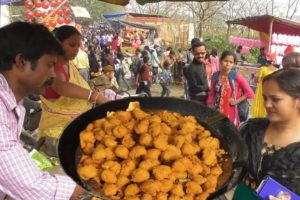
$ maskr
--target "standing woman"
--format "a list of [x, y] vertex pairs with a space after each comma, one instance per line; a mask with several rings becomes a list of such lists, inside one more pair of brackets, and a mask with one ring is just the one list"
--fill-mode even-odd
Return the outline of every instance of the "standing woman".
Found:
[[58, 137], [62, 128], [80, 114], [92, 108], [92, 102], [99, 104], [106, 102], [107, 100], [101, 93], [91, 90], [87, 82], [82, 77], [74, 65], [70, 61], [74, 59], [78, 53], [82, 37], [78, 30], [71, 26], [62, 26], [54, 31], [54, 36], [58, 39], [62, 46], [64, 51], [64, 55], [58, 57], [55, 67], [56, 77], [54, 78], [52, 86], [47, 88], [47, 90], [41, 95], [42, 109], [42, 114], [39, 126], [39, 136], [43, 136], [47, 130], [56, 130], [55, 133], [51, 132], [51, 135]]
[[266, 66], [264, 66], [260, 67], [259, 71], [258, 82], [257, 87], [255, 93], [255, 97], [251, 107], [251, 118], [257, 118], [266, 117], [266, 111], [264, 107], [264, 105], [262, 93], [262, 81], [264, 78], [265, 77], [270, 74], [277, 70], [277, 69], [273, 64], [275, 60], [276, 56], [276, 54], [272, 54], [268, 53], [267, 55], [267, 59]]
[[240, 132], [247, 144], [249, 152], [249, 159], [248, 174], [244, 182], [250, 187], [254, 189], [262, 181], [265, 176], [270, 176], [275, 180], [288, 188], [300, 196], [300, 108], [300, 70], [292, 68], [279, 70], [265, 77], [263, 81], [263, 93], [264, 103], [267, 113], [267, 118], [250, 119], [242, 126]]
[[240, 122], [238, 110], [237, 105], [244, 100], [253, 98], [254, 95], [252, 89], [242, 75], [238, 74], [235, 70], [231, 70], [236, 62], [236, 56], [234, 52], [230, 51], [224, 51], [221, 56], [220, 61], [220, 71], [213, 74], [211, 82], [211, 89], [210, 94], [206, 103], [211, 106], [216, 108], [225, 115], [237, 126], [238, 126]]

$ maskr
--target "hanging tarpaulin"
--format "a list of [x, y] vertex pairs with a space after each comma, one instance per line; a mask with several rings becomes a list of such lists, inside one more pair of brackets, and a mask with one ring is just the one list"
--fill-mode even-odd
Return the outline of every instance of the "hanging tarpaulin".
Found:
[[20, 0], [0, 0], [0, 4], [3, 5], [7, 5], [14, 4], [17, 3], [22, 1]]
[[152, 25], [145, 24], [133, 22], [131, 22], [124, 20], [119, 20], [119, 21], [122, 25], [135, 27], [136, 28], [147, 29], [152, 30], [156, 29], [156, 26]]
[[9, 9], [8, 5], [1, 5], [0, 8], [0, 27], [4, 26], [10, 23], [9, 10]]
[[103, 17], [107, 19], [111, 19], [109, 20], [113, 19], [125, 16], [127, 14], [125, 13], [106, 13], [108, 14], [103, 14]]
[[89, 13], [86, 8], [77, 6], [76, 7], [72, 6], [71, 8], [75, 17], [91, 18], [90, 14]]

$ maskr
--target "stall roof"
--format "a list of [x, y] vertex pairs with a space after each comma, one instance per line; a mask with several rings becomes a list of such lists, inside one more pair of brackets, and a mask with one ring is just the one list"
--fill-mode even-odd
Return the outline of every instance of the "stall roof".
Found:
[[272, 32], [281, 34], [294, 35], [300, 35], [300, 23], [298, 22], [270, 15], [264, 15], [260, 16], [256, 16], [237, 19], [225, 22], [228, 24], [231, 24], [242, 25], [257, 31], [268, 33], [269, 33], [271, 21], [273, 20], [273, 23]]
[[112, 19], [124, 16], [127, 14], [123, 12], [120, 13], [109, 13], [103, 14], [103, 18], [104, 17], [107, 19]]
[[[136, 0], [139, 4], [143, 5], [147, 3], [154, 3], [162, 1], [178, 1], [182, 2], [189, 1], [206, 2], [213, 1], [229, 1], [227, 0]], [[101, 0], [99, 1], [103, 1], [108, 3], [120, 5], [124, 6], [128, 4], [129, 2], [129, 0]]]
[[152, 25], [145, 24], [133, 22], [131, 22], [124, 20], [110, 20], [111, 23], [118, 23], [125, 26], [129, 26], [143, 29], [156, 29], [156, 27]]

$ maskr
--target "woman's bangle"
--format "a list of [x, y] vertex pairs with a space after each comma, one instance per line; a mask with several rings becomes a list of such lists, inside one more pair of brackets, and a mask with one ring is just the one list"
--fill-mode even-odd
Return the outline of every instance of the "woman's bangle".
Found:
[[89, 92], [88, 99], [86, 100], [90, 101], [93, 93], [93, 90], [90, 90]]
[[97, 93], [94, 99], [93, 104], [96, 104], [96, 101], [100, 93], [101, 92], [97, 92]]

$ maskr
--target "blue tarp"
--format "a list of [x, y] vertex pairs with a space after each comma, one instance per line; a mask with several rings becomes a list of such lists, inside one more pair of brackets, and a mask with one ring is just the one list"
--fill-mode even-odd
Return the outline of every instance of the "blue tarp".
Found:
[[8, 5], [16, 3], [23, 1], [21, 0], [0, 0], [0, 5]]
[[106, 14], [103, 14], [103, 18], [104, 17], [107, 19], [113, 19], [124, 16], [125, 15], [127, 14], [125, 13], [110, 13]]

